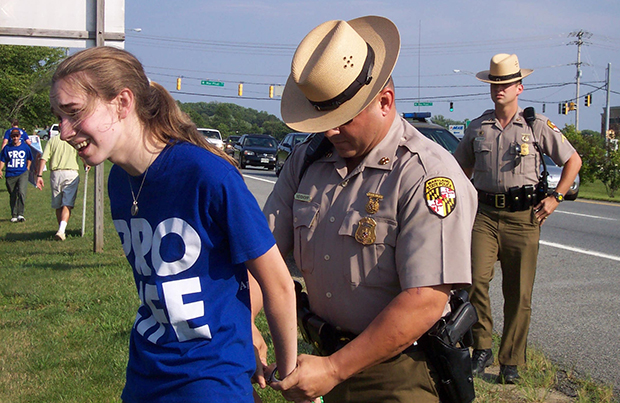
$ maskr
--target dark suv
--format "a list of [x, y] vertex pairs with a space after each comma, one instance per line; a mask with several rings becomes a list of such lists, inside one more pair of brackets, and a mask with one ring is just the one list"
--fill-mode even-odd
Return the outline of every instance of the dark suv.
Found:
[[268, 169], [274, 169], [276, 159], [275, 157], [277, 145], [277, 140], [271, 136], [258, 134], [243, 134], [234, 147], [233, 158], [237, 160], [241, 168], [245, 168], [247, 165], [258, 166], [262, 166]]
[[286, 160], [296, 145], [304, 141], [309, 135], [309, 133], [288, 133], [284, 138], [279, 144], [277, 149], [275, 170], [276, 176], [279, 176], [281, 170]]
[[412, 113], [403, 113], [403, 117], [425, 136], [439, 144], [449, 151], [453, 155], [459, 143], [459, 139], [444, 127], [430, 122], [427, 118], [430, 118], [431, 114], [428, 112], [416, 112]]

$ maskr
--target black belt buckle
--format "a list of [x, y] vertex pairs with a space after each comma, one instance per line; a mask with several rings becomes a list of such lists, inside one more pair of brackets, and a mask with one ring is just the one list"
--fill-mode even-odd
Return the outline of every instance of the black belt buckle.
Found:
[[502, 209], [506, 207], [506, 198], [505, 194], [495, 194], [494, 197], [495, 207], [499, 209]]

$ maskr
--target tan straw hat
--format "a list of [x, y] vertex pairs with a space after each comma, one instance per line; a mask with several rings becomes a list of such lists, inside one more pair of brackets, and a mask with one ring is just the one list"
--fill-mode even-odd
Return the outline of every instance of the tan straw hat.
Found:
[[296, 51], [292, 61], [291, 72], [282, 95], [281, 108], [282, 119], [290, 128], [303, 132], [321, 132], [340, 126], [357, 116], [376, 96], [383, 88], [390, 77], [399, 55], [400, 45], [400, 38], [397, 27], [388, 19], [376, 16], [367, 16], [348, 21], [336, 20], [326, 22], [313, 29], [302, 41]]
[[526, 77], [532, 73], [533, 69], [520, 69], [519, 64], [518, 57], [514, 54], [510, 55], [506, 54], [497, 54], [490, 60], [490, 70], [482, 71], [476, 74], [476, 78], [481, 81], [493, 84], [505, 84], [514, 82]]

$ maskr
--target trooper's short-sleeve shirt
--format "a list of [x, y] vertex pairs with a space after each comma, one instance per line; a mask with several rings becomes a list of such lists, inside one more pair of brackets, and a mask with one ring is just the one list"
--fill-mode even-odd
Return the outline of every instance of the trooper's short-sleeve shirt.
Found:
[[495, 110], [487, 110], [478, 118], [471, 122], [454, 155], [464, 169], [473, 168], [475, 188], [492, 193], [500, 193], [507, 192], [511, 187], [537, 184], [540, 171], [541, 160], [538, 152], [535, 147], [535, 142], [539, 145], [543, 153], [548, 155], [558, 166], [562, 166], [573, 154], [575, 150], [557, 127], [548, 118], [538, 113], [531, 129], [523, 117], [523, 110], [519, 109], [517, 113], [506, 127], [502, 128], [495, 116]]
[[345, 160], [333, 152], [316, 161], [309, 167], [300, 183], [299, 175], [306, 147], [302, 145], [296, 148], [285, 165], [263, 210], [282, 253], [294, 250], [294, 258], [306, 281], [312, 311], [338, 328], [359, 334], [404, 289], [445, 284], [466, 285], [471, 283], [470, 256], [471, 230], [476, 209], [475, 190], [452, 156], [440, 146], [425, 137], [402, 118], [396, 118], [385, 138], [370, 152], [356, 169], [347, 175]]

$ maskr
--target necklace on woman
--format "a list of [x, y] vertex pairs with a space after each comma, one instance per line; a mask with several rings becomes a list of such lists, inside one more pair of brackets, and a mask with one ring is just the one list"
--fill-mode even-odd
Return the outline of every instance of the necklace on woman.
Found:
[[136, 216], [139, 210], [138, 205], [138, 199], [141, 193], [149, 169], [153, 161], [153, 156], [150, 163], [145, 172], [139, 189], [137, 195], [134, 194], [130, 176], [128, 174], [128, 179], [132, 196], [133, 200], [133, 202], [131, 208], [131, 214], [132, 216]]

